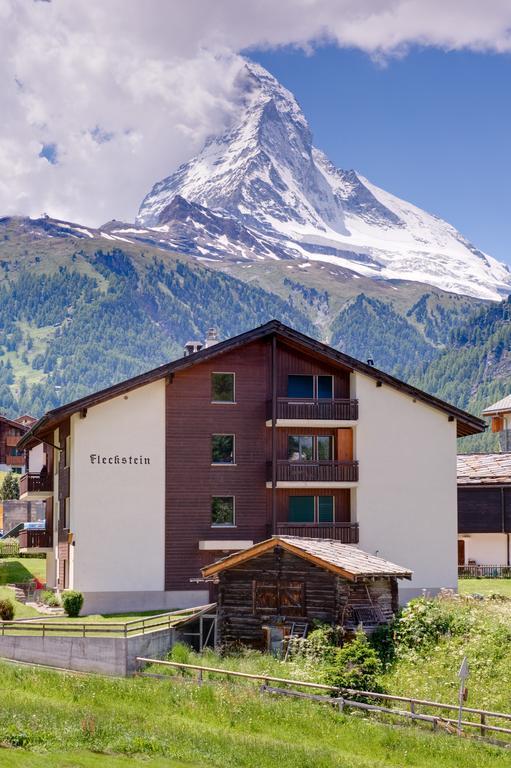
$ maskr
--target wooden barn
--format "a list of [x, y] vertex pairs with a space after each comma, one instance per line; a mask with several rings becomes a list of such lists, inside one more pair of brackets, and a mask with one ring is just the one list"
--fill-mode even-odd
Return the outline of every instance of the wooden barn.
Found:
[[243, 551], [237, 552], [202, 569], [204, 578], [213, 578], [218, 586], [218, 644], [239, 643], [262, 649], [274, 647], [279, 636], [284, 638], [300, 627], [301, 635], [317, 621], [344, 627], [349, 633], [361, 626], [368, 634], [379, 625], [389, 621], [398, 608], [398, 592], [397, 579], [411, 579], [412, 571], [335, 540], [282, 536], [275, 536]]

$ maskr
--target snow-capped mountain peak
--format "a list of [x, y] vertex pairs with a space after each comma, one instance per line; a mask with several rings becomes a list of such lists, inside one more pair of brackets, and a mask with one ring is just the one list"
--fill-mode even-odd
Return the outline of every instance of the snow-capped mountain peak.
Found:
[[[313, 146], [310, 128], [294, 96], [261, 66], [247, 61], [240, 75], [241, 101], [238, 118], [221, 135], [210, 138], [199, 153], [169, 176], [156, 184], [143, 201], [137, 219], [137, 225], [149, 228], [166, 226], [169, 238], [179, 229], [180, 242], [187, 242], [187, 250], [202, 258], [234, 260], [245, 259], [293, 258], [330, 262], [369, 277], [418, 281], [458, 293], [494, 299], [511, 291], [511, 275], [505, 266], [476, 248], [450, 224], [380, 189], [356, 172], [336, 168], [324, 154]], [[171, 205], [177, 195], [193, 206]]]

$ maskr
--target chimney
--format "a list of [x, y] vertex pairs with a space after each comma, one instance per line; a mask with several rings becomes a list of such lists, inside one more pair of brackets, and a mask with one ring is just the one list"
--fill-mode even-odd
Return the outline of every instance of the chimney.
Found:
[[188, 356], [193, 354], [201, 350], [204, 346], [202, 342], [195, 340], [186, 342], [184, 349], [184, 356]]
[[207, 332], [204, 347], [208, 348], [218, 343], [219, 339], [218, 338], [218, 333], [216, 328], [209, 328]]

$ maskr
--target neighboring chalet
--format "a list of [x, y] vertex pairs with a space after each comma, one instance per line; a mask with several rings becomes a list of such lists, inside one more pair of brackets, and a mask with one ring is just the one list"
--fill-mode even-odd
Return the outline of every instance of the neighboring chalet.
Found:
[[484, 409], [483, 415], [491, 418], [491, 431], [498, 434], [500, 452], [487, 454], [467, 454], [458, 456], [458, 567], [472, 573], [496, 574], [504, 567], [510, 567], [511, 560], [511, 395]]
[[5, 472], [12, 471], [16, 473], [21, 473], [24, 471], [25, 455], [23, 451], [18, 450], [17, 445], [21, 438], [26, 432], [28, 428], [36, 422], [34, 418], [26, 415], [15, 420], [10, 419], [0, 414], [0, 471]]
[[217, 642], [221, 645], [240, 643], [261, 649], [271, 650], [291, 632], [294, 625], [306, 631], [316, 621], [341, 627], [351, 634], [361, 625], [368, 634], [377, 627], [390, 621], [398, 609], [398, 592], [397, 579], [411, 579], [412, 572], [376, 556], [370, 555], [353, 546], [329, 539], [276, 536], [270, 539], [227, 557], [202, 569], [203, 576], [215, 579], [218, 585]]
[[413, 580], [400, 590], [401, 602], [422, 591], [457, 586], [456, 541], [456, 437], [482, 432], [486, 423], [387, 374], [273, 320], [260, 327], [225, 341], [187, 344], [184, 357], [47, 413], [31, 428], [19, 445], [29, 452], [29, 471], [21, 481], [22, 498], [44, 499], [48, 510], [46, 531], [33, 533], [47, 549], [49, 586], [80, 589], [86, 596], [85, 610], [97, 612], [185, 606], [209, 602], [209, 584], [200, 578], [201, 567], [234, 551], [244, 550], [272, 535], [335, 539], [413, 569]]

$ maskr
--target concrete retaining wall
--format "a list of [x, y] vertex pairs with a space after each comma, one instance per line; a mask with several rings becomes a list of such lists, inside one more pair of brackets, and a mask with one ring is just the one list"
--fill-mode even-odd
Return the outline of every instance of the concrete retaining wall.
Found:
[[160, 658], [168, 652], [174, 643], [174, 630], [164, 629], [141, 635], [136, 635], [128, 638], [90, 637], [85, 638], [60, 636], [43, 637], [18, 635], [0, 637], [0, 658], [62, 668], [77, 671], [101, 673], [107, 675], [127, 676], [137, 669], [136, 656], [143, 656], [153, 658]]

